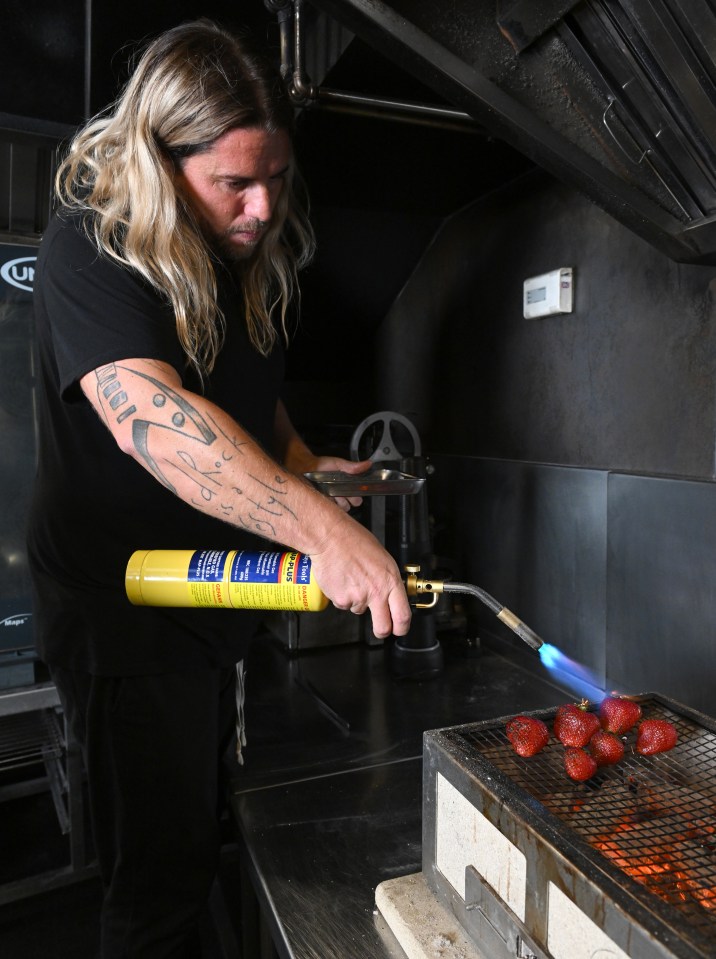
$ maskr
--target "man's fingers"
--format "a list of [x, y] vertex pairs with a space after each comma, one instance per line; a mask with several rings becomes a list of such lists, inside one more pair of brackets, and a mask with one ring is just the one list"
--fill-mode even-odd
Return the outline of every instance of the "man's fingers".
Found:
[[352, 508], [360, 506], [362, 503], [362, 497], [334, 497], [333, 502], [343, 510], [348, 513]]
[[386, 638], [391, 635], [402, 636], [407, 634], [410, 626], [412, 613], [405, 592], [401, 589], [392, 592], [387, 603], [383, 601], [370, 606], [374, 636], [378, 638]]
[[401, 582], [401, 587], [392, 593], [390, 597], [391, 614], [392, 622], [392, 630], [395, 635], [400, 636], [406, 635], [411, 625], [412, 611], [404, 588]]

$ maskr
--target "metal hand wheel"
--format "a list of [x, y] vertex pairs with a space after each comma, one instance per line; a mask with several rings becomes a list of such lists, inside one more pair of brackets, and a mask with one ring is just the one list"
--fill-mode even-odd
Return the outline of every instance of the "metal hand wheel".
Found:
[[[363, 420], [354, 431], [350, 444], [350, 455], [353, 460], [369, 459], [375, 462], [401, 460], [407, 456], [421, 456], [421, 445], [419, 435], [415, 427], [410, 420], [400, 414], [389, 411], [383, 411], [374, 414]], [[360, 454], [360, 444], [364, 437], [377, 424], [382, 424], [382, 429], [380, 437], [373, 451], [365, 457]], [[393, 430], [397, 425], [402, 426], [408, 433], [412, 443], [412, 450], [406, 451], [401, 451], [394, 437]]]

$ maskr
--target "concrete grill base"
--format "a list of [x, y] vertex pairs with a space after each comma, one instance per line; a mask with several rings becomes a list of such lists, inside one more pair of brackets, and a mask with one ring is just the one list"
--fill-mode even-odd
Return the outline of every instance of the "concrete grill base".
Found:
[[376, 888], [375, 899], [377, 907], [409, 959], [487, 959], [476, 947], [456, 918], [441, 904], [427, 885], [421, 872], [415, 874], [384, 881]]

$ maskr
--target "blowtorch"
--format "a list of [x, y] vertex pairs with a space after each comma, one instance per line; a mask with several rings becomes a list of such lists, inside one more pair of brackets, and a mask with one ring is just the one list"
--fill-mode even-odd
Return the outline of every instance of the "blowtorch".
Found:
[[431, 596], [431, 603], [415, 603], [416, 608], [431, 608], [436, 604], [440, 593], [460, 593], [474, 596], [482, 602], [506, 625], [534, 650], [539, 650], [544, 642], [537, 634], [514, 614], [483, 589], [470, 584], [419, 578], [420, 565], [405, 565], [406, 575], [405, 584], [408, 597]]
[[[271, 552], [202, 550], [139, 550], [132, 554], [127, 566], [125, 583], [128, 599], [136, 605], [215, 607], [320, 611], [328, 605], [328, 601], [313, 577], [309, 557], [294, 551]], [[430, 597], [431, 602], [415, 602], [416, 609], [430, 609], [436, 604], [440, 593], [461, 593], [475, 596], [491, 609], [499, 619], [536, 651], [544, 642], [514, 614], [481, 588], [465, 583], [419, 578], [420, 565], [405, 564], [405, 586], [408, 597]]]

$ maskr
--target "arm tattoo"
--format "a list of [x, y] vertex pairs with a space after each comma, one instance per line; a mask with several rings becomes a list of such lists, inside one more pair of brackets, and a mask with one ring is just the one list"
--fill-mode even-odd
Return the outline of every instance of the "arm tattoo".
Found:
[[[170, 386], [145, 373], [122, 366], [109, 364], [96, 370], [98, 403], [108, 422], [113, 418], [118, 425], [131, 416], [135, 417], [131, 424], [134, 447], [147, 468], [161, 484], [176, 495], [177, 491], [167, 472], [176, 471], [191, 481], [197, 488], [197, 498], [192, 497], [190, 502], [201, 509], [216, 501], [221, 514], [229, 521], [263, 535], [276, 535], [274, 520], [286, 514], [297, 516], [286, 502], [286, 478], [277, 473], [269, 484], [248, 472], [247, 478], [265, 491], [265, 496], [251, 495], [236, 485], [227, 485], [226, 467], [238, 456], [243, 456], [245, 442], [230, 436], [209, 416], [205, 416]], [[137, 409], [130, 399], [132, 381], [138, 378], [149, 383], [155, 390], [152, 401], [156, 414], [150, 419], [137, 416]], [[155, 449], [159, 430], [171, 434], [175, 440], [173, 456]], [[215, 456], [212, 466], [199, 465], [196, 454], [201, 446]], [[238, 498], [244, 498], [245, 510], [226, 499], [228, 491]]]
[[119, 411], [115, 418], [117, 423], [121, 424], [126, 418], [136, 412], [136, 407], [132, 405], [127, 406], [128, 400], [127, 394], [122, 388], [118, 377], [116, 365], [112, 363], [96, 370], [98, 399], [106, 418], [105, 401], [113, 412]]

